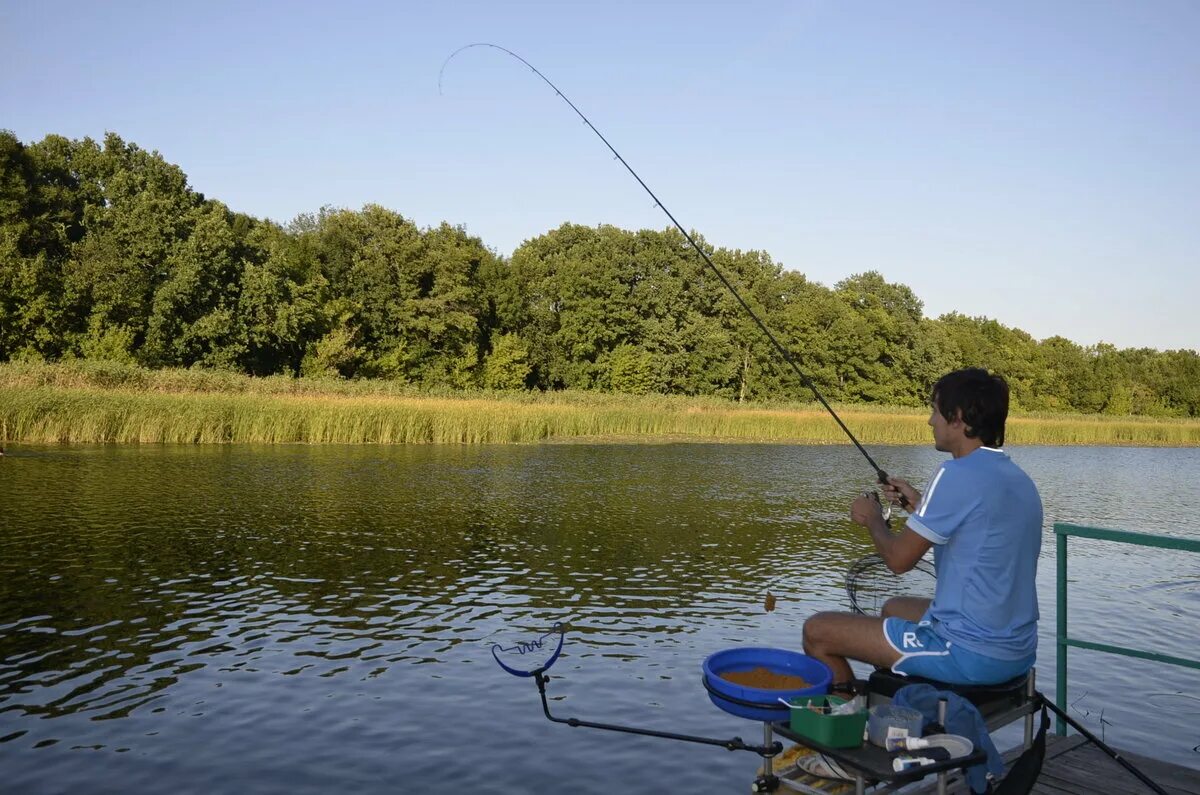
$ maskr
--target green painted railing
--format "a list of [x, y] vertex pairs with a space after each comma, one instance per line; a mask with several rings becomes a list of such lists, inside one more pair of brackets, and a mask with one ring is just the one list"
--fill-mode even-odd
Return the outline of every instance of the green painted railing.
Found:
[[[1056, 537], [1057, 563], [1057, 660], [1056, 703], [1064, 712], [1067, 707], [1067, 648], [1074, 647], [1165, 663], [1200, 670], [1200, 662], [1155, 652], [1110, 645], [1070, 638], [1067, 631], [1068, 538], [1074, 536], [1154, 548], [1200, 553], [1200, 541], [1167, 536], [1082, 526], [1057, 522], [1054, 526]], [[1066, 724], [1060, 717], [1057, 721], [1057, 734], [1066, 734]]]

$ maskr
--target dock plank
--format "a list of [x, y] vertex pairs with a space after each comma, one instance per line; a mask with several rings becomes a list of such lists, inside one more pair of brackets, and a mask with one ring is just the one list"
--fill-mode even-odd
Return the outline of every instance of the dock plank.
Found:
[[[1096, 795], [1100, 793], [1150, 793], [1149, 789], [1132, 774], [1101, 750], [1078, 735], [1063, 738], [1052, 735], [1047, 738], [1046, 757], [1042, 772], [1033, 790], [1037, 795]], [[1171, 795], [1200, 795], [1200, 770], [1173, 764], [1135, 754], [1117, 751], [1125, 758]], [[954, 795], [969, 795], [970, 791], [960, 774], [950, 777], [947, 790]], [[936, 792], [936, 782], [926, 782], [916, 789], [906, 791], [913, 795]], [[1003, 755], [1007, 766], [1020, 754], [1021, 749], [1016, 747]]]
[[[1097, 747], [1089, 743], [1078, 748], [1056, 760], [1054, 766], [1054, 771], [1091, 785], [1093, 792], [1151, 792], [1148, 788], [1131, 773]], [[1125, 752], [1119, 752], [1126, 759], [1171, 795], [1200, 795], [1200, 771]]]

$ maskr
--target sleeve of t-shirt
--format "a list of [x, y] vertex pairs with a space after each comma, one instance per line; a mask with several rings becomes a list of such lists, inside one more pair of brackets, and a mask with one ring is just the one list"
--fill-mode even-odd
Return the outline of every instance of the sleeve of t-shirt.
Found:
[[944, 463], [934, 475], [917, 509], [907, 520], [907, 526], [919, 535], [932, 543], [940, 545], [947, 543], [956, 530], [963, 524], [979, 498], [969, 486], [966, 474]]

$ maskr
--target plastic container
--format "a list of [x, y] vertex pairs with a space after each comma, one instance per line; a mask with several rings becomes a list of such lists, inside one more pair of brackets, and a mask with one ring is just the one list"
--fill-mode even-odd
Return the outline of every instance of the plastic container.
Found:
[[835, 696], [821, 695], [788, 699], [791, 707], [790, 727], [796, 733], [823, 745], [838, 748], [850, 748], [862, 746], [863, 740], [863, 730], [869, 714], [865, 710], [843, 715], [822, 714], [810, 708], [812, 706], [833, 708], [846, 703], [844, 699]]
[[[784, 649], [753, 647], [737, 647], [715, 652], [703, 661], [704, 683], [713, 704], [725, 711], [736, 716], [764, 722], [788, 721], [790, 708], [778, 700], [811, 695], [822, 695], [827, 692], [832, 680], [832, 673], [828, 666], [813, 657]], [[722, 673], [753, 670], [762, 666], [776, 673], [801, 677], [810, 684], [807, 688], [784, 690], [746, 687], [721, 678]]]
[[922, 729], [922, 715], [918, 710], [890, 705], [879, 705], [871, 708], [867, 723], [868, 737], [871, 743], [885, 749], [888, 736], [919, 737]]

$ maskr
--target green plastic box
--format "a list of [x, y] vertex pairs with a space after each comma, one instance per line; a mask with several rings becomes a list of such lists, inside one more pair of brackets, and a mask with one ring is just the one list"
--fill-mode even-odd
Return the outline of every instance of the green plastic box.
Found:
[[835, 707], [847, 702], [837, 696], [818, 695], [796, 697], [789, 700], [790, 712], [790, 726], [793, 731], [802, 736], [829, 747], [844, 748], [858, 747], [862, 745], [868, 713], [865, 709], [849, 715], [831, 715], [818, 713], [809, 708], [810, 705], [821, 707]]

